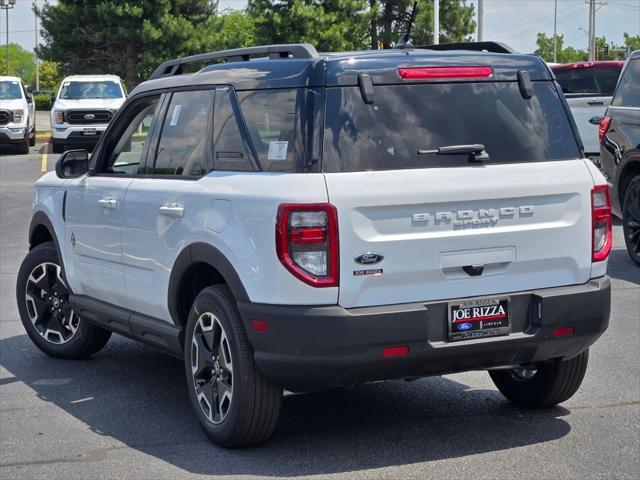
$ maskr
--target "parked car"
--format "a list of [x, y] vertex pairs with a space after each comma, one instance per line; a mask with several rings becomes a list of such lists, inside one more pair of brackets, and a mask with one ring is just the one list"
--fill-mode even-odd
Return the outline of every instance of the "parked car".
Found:
[[[583, 381], [590, 347], [608, 326], [610, 299], [607, 260], [612, 242], [610, 203], [606, 179], [583, 154], [560, 89], [539, 57], [475, 50], [475, 44], [464, 44], [456, 51], [417, 49], [320, 54], [309, 44], [258, 46], [167, 61], [133, 91], [90, 157], [85, 150], [67, 151], [36, 184], [28, 253], [18, 273], [17, 300], [22, 322], [34, 344], [52, 357], [84, 358], [102, 349], [113, 331], [153, 345], [184, 359], [189, 398], [203, 430], [219, 446], [238, 447], [267, 441], [277, 424], [283, 390], [306, 392], [371, 381], [487, 369], [499, 390], [516, 405], [545, 408], [570, 399]], [[181, 74], [193, 62], [213, 63], [194, 74]]]
[[51, 110], [51, 118], [52, 148], [54, 153], [62, 153], [67, 146], [94, 146], [106, 129], [110, 121], [126, 99], [126, 93], [120, 78], [112, 75], [73, 75], [65, 78], [62, 82]]
[[640, 265], [640, 51], [636, 51], [630, 57], [625, 66], [611, 102], [604, 116], [596, 116], [592, 122], [599, 126], [599, 132], [602, 169], [608, 180], [611, 187], [613, 208], [615, 213], [622, 219], [626, 246], [631, 257], [636, 264]]
[[578, 128], [587, 155], [598, 165], [600, 152], [598, 138], [598, 128], [588, 121], [595, 115], [602, 115], [609, 104], [615, 87], [625, 61], [596, 61], [594, 62], [582, 62], [551, 66], [557, 80], [564, 92]]
[[31, 94], [24, 85], [19, 77], [7, 76], [0, 76], [0, 144], [13, 144], [17, 145], [18, 153], [23, 154], [29, 154], [29, 147], [35, 145], [36, 136], [35, 115], [35, 110], [33, 98]]

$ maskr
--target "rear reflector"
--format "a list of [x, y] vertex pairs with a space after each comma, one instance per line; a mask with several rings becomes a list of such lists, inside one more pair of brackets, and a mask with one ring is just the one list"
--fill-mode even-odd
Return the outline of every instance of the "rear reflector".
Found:
[[481, 78], [487, 78], [491, 76], [493, 72], [491, 67], [485, 66], [461, 66], [457, 67], [418, 67], [398, 68], [398, 73], [401, 78], [409, 80], [414, 79], [458, 79]]
[[573, 335], [575, 332], [575, 328], [572, 326], [566, 326], [564, 327], [560, 327], [554, 328], [553, 332], [553, 336], [556, 337], [561, 337]]
[[592, 262], [600, 262], [606, 260], [611, 251], [612, 243], [612, 221], [611, 204], [608, 185], [600, 185], [593, 188], [591, 192], [592, 214]]
[[409, 352], [409, 346], [393, 346], [391, 347], [385, 347], [383, 350], [383, 357], [387, 358], [390, 357], [396, 357], [407, 356]]
[[602, 143], [611, 123], [611, 117], [607, 116], [603, 116], [599, 123], [598, 128], [598, 134], [600, 143]]
[[264, 320], [252, 319], [251, 322], [251, 326], [254, 331], [261, 332], [267, 332], [269, 328], [268, 322]]

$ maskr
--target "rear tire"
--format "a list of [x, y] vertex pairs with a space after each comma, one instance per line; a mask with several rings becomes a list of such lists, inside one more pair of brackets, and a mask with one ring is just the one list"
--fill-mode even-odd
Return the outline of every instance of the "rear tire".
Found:
[[622, 214], [623, 230], [626, 247], [631, 258], [636, 264], [640, 266], [640, 175], [636, 175], [629, 183], [626, 188], [624, 198], [622, 204]]
[[52, 141], [52, 152], [58, 154], [64, 153], [65, 148], [64, 144], [56, 142], [57, 141]]
[[24, 140], [17, 144], [18, 154], [28, 154], [29, 152], [30, 146], [29, 148], [30, 143], [29, 139], [25, 138]]
[[557, 360], [537, 366], [537, 370], [533, 376], [527, 378], [516, 373], [517, 369], [507, 370], [494, 370], [489, 373], [495, 385], [504, 396], [516, 405], [531, 408], [545, 408], [552, 407], [567, 400], [575, 394], [582, 382], [587, 368], [589, 353], [588, 349], [568, 360]]
[[282, 389], [271, 384], [264, 378], [254, 363], [252, 349], [244, 329], [234, 298], [226, 286], [211, 286], [201, 291], [196, 298], [189, 314], [185, 332], [185, 368], [190, 400], [200, 423], [207, 436], [219, 447], [236, 448], [263, 443], [269, 439], [277, 424], [282, 401]]
[[79, 318], [75, 315], [68, 302], [70, 291], [55, 247], [50, 241], [37, 246], [30, 251], [22, 262], [17, 278], [16, 293], [18, 308], [23, 325], [32, 342], [43, 352], [53, 357], [69, 359], [85, 358], [95, 353], [104, 347], [111, 336], [111, 332], [93, 325]]

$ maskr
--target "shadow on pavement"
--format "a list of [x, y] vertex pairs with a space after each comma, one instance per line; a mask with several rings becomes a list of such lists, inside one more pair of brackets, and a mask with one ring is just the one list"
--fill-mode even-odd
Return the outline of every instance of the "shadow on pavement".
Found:
[[616, 249], [611, 251], [608, 262], [607, 274], [612, 278], [629, 282], [633, 284], [640, 285], [640, 267], [635, 264], [631, 259], [626, 249]]
[[[187, 395], [182, 362], [155, 350], [115, 336], [103, 351], [90, 360], [68, 361], [50, 358], [39, 352], [25, 334], [0, 341], [3, 366], [16, 378], [8, 380], [23, 382], [35, 391], [41, 400], [51, 402], [87, 425], [98, 434], [112, 437], [132, 448], [197, 474], [288, 476], [328, 474], [453, 458], [541, 443], [561, 438], [570, 432], [570, 425], [560, 418], [570, 412], [562, 407], [538, 411], [521, 410], [509, 405], [496, 390], [477, 390], [449, 379], [436, 377], [409, 382], [401, 380], [333, 390], [321, 393], [286, 396], [280, 423], [271, 441], [264, 446], [241, 450], [223, 450], [208, 442], [192, 413]], [[104, 459], [104, 453], [87, 452]]]

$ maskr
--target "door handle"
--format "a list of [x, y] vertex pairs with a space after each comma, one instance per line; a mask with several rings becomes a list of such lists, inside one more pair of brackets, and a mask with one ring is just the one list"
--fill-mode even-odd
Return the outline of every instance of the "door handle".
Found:
[[117, 200], [114, 199], [110, 197], [109, 197], [98, 200], [98, 204], [103, 208], [112, 209], [114, 209], [117, 207]]
[[159, 208], [159, 213], [166, 216], [177, 218], [182, 218], [184, 215], [184, 207], [178, 204], [174, 203], [169, 203], [171, 204], [164, 205]]
[[604, 101], [602, 100], [590, 100], [592, 101], [587, 101], [587, 104], [590, 105], [604, 105]]

